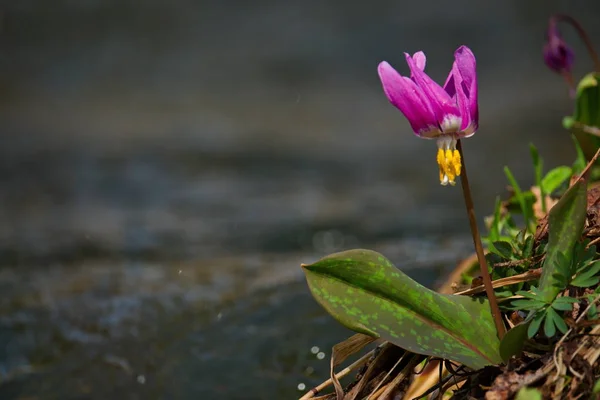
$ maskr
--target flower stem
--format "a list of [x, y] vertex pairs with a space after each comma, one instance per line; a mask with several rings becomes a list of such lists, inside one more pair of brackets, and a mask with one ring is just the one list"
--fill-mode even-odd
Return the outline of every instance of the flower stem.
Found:
[[586, 46], [590, 56], [593, 60], [596, 72], [600, 72], [600, 59], [592, 44], [590, 37], [580, 23], [572, 17], [568, 15], [564, 14], [557, 14], [552, 18], [558, 21], [563, 21], [569, 23], [577, 32], [579, 36]]
[[502, 318], [492, 284], [483, 248], [478, 229], [474, 208], [472, 197], [467, 175], [464, 153], [463, 153], [461, 141], [457, 139], [457, 145], [456, 147], [460, 154], [462, 159], [461, 180], [461, 184], [473, 240], [474, 245], [476, 252], [487, 297], [489, 301], [492, 314], [499, 338], [502, 339], [506, 331], [503, 323]]

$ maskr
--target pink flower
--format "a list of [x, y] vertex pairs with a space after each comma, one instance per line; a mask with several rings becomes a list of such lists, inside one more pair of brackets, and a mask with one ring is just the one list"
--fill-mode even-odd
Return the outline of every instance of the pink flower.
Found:
[[440, 180], [443, 185], [455, 183], [455, 178], [461, 174], [461, 157], [456, 148], [456, 139], [471, 137], [478, 128], [478, 109], [476, 63], [475, 57], [469, 47], [461, 46], [456, 51], [452, 69], [443, 87], [432, 80], [424, 71], [426, 60], [424, 52], [417, 52], [412, 57], [405, 52], [405, 56], [410, 70], [410, 78], [401, 75], [385, 61], [379, 64], [378, 70], [384, 91], [390, 102], [401, 111], [408, 120], [415, 134], [422, 138], [431, 139], [436, 138], [438, 146], [438, 163], [440, 170]]
[[573, 50], [567, 46], [566, 42], [563, 39], [558, 29], [554, 20], [552, 20], [547, 31], [546, 36], [547, 41], [544, 46], [543, 51], [544, 61], [549, 68], [558, 73], [562, 73], [564, 71], [569, 72], [573, 64], [575, 56]]

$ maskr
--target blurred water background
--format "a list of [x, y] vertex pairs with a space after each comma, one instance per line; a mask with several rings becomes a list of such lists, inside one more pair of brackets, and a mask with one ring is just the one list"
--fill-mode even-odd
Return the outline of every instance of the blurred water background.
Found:
[[[430, 287], [472, 250], [460, 190], [438, 186], [434, 143], [414, 138], [406, 121], [384, 98], [375, 68], [385, 59], [406, 73], [402, 52], [426, 50], [429, 73], [442, 83], [450, 67], [453, 52], [460, 44], [470, 45], [478, 59], [481, 120], [478, 135], [464, 143], [480, 219], [492, 209], [494, 198], [505, 189], [502, 167], [509, 164], [524, 186], [533, 182], [527, 143], [536, 143], [549, 168], [573, 160], [570, 138], [560, 127], [561, 118], [572, 110], [563, 81], [544, 67], [541, 54], [547, 17], [564, 10], [582, 21], [600, 46], [600, 1], [434, 1], [200, 0], [23, 0], [0, 2], [0, 362], [0, 399], [267, 399], [299, 397], [298, 383], [311, 387], [326, 378], [330, 346], [350, 335], [316, 305], [305, 286], [299, 264], [339, 250], [363, 246], [381, 251], [409, 274]], [[577, 51], [578, 73], [592, 67], [570, 27], [562, 30]]]

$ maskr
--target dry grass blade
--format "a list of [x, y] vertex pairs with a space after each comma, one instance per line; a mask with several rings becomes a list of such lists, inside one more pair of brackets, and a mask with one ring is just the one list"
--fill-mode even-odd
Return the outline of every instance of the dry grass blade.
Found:
[[[541, 267], [536, 269], [530, 270], [524, 273], [516, 275], [509, 277], [498, 279], [492, 282], [493, 288], [497, 288], [514, 284], [516, 283], [525, 282], [537, 279], [540, 277], [542, 271]], [[477, 287], [455, 293], [455, 295], [471, 295], [484, 292], [486, 290], [482, 284]]]
[[[354, 370], [360, 367], [366, 363], [371, 358], [375, 351], [376, 350], [372, 350], [364, 355], [359, 359], [335, 375], [338, 380], [344, 377]], [[316, 395], [326, 388], [330, 386], [333, 382], [331, 378], [330, 378], [325, 381], [316, 387], [312, 389], [299, 399], [300, 400], [319, 399], [314, 397]]]
[[[439, 370], [440, 360], [430, 360], [421, 373], [414, 378], [406, 392], [405, 396], [407, 399], [418, 398], [423, 398], [424, 393], [439, 383], [439, 379], [440, 375]], [[444, 365], [442, 365], [442, 377], [446, 376], [448, 372]]]
[[378, 354], [373, 357], [372, 361], [369, 362], [367, 369], [353, 388], [345, 395], [344, 400], [354, 400], [358, 398], [367, 385], [371, 383], [373, 377], [377, 375], [377, 371], [381, 369], [381, 366], [391, 357], [395, 357], [402, 358], [402, 356], [398, 357], [398, 347], [388, 342], [386, 342], [379, 347], [380, 351], [374, 353]]
[[[414, 369], [425, 357], [420, 355], [413, 354], [411, 359], [401, 371], [397, 375], [391, 382], [375, 391], [372, 395], [367, 398], [370, 400], [386, 400], [390, 398], [392, 393], [406, 378]], [[407, 353], [403, 359], [410, 354]], [[390, 369], [390, 374], [392, 371]], [[401, 361], [400, 359], [398, 363]]]
[[343, 400], [344, 392], [342, 387], [334, 371], [335, 367], [345, 361], [347, 357], [359, 351], [370, 343], [377, 339], [363, 334], [355, 334], [344, 341], [333, 346], [330, 367], [330, 376], [335, 389], [337, 400]]

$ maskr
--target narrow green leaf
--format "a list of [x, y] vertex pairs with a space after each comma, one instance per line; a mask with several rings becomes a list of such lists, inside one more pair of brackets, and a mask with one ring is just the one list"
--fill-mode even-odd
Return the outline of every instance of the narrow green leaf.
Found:
[[520, 206], [523, 215], [525, 220], [525, 224], [527, 228], [529, 228], [532, 220], [532, 213], [531, 202], [528, 202], [525, 198], [525, 196], [509, 168], [505, 165], [504, 171], [507, 178], [515, 193], [515, 196]]
[[568, 331], [568, 327], [563, 318], [558, 314], [556, 314], [556, 315], [553, 319], [555, 325], [560, 332], [564, 334], [565, 333]]
[[496, 197], [494, 210], [493, 219], [490, 227], [488, 239], [489, 242], [494, 242], [499, 240], [500, 236], [501, 211], [501, 201], [499, 197]]
[[572, 173], [572, 168], [565, 166], [559, 166], [549, 171], [542, 180], [541, 187], [546, 194], [550, 194], [560, 187], [564, 183], [571, 177]]
[[526, 298], [534, 300], [541, 301], [539, 296], [536, 291], [535, 293], [533, 290], [533, 288], [532, 287], [532, 291], [518, 291], [514, 294], [519, 295], [520, 295]]
[[572, 285], [577, 287], [586, 288], [594, 286], [600, 282], [600, 278], [596, 277], [591, 277], [593, 278], [583, 279], [576, 279], [571, 283]]
[[566, 192], [555, 206], [549, 211], [549, 237], [546, 256], [543, 266], [542, 274], [540, 278], [539, 287], [541, 299], [548, 303], [552, 302], [557, 295], [564, 287], [557, 286], [557, 279], [553, 276], [557, 273], [562, 273], [562, 262], [565, 255], [571, 255], [576, 242], [580, 238], [585, 221], [587, 208], [587, 179], [580, 179]]
[[556, 327], [554, 322], [554, 318], [553, 318], [556, 313], [555, 311], [550, 308], [549, 307], [546, 311], [546, 316], [544, 326], [544, 334], [549, 338], [553, 337], [556, 333]]
[[568, 303], [556, 303], [556, 302], [551, 305], [551, 306], [554, 310], [563, 311], [571, 311], [573, 307], [573, 305]]
[[395, 267], [385, 258], [376, 252], [359, 249], [330, 255], [311, 265], [303, 265], [309, 287], [315, 299], [339, 322], [351, 330], [387, 340], [409, 351], [454, 360], [476, 369], [501, 362], [499, 351], [499, 341], [487, 300], [453, 295], [443, 295], [428, 289], [411, 279]]
[[511, 309], [521, 310], [525, 311], [536, 310], [543, 308], [546, 304], [546, 303], [536, 300], [523, 299], [519, 300], [515, 300], [511, 302], [512, 306]]
[[535, 184], [537, 186], [540, 188], [540, 193], [542, 209], [543, 212], [546, 213], [546, 204], [545, 197], [546, 192], [544, 187], [542, 184], [543, 162], [539, 155], [537, 148], [530, 142], [530, 152], [534, 166]]
[[[592, 304], [589, 308], [587, 318], [591, 320], [597, 319], [598, 317], [598, 312], [597, 308], [595, 304]], [[593, 301], [591, 298], [589, 301]]]
[[600, 261], [598, 261], [593, 263], [586, 266], [579, 271], [577, 272], [576, 279], [580, 277], [582, 278], [580, 279], [588, 279], [596, 275], [600, 272]]
[[534, 239], [535, 238], [531, 235], [525, 239], [525, 243], [522, 252], [522, 258], [525, 259], [531, 257], [533, 253]]
[[577, 173], [578, 174], [582, 172], [585, 167], [587, 163], [585, 155], [583, 150], [579, 142], [579, 141], [575, 135], [572, 135], [572, 139], [574, 143], [577, 155], [576, 160], [573, 165], [573, 174]]
[[528, 329], [527, 333], [529, 338], [532, 338], [537, 334], [546, 314], [544, 314], [546, 313], [541, 311], [537, 313], [536, 313], [531, 322], [528, 328]]

